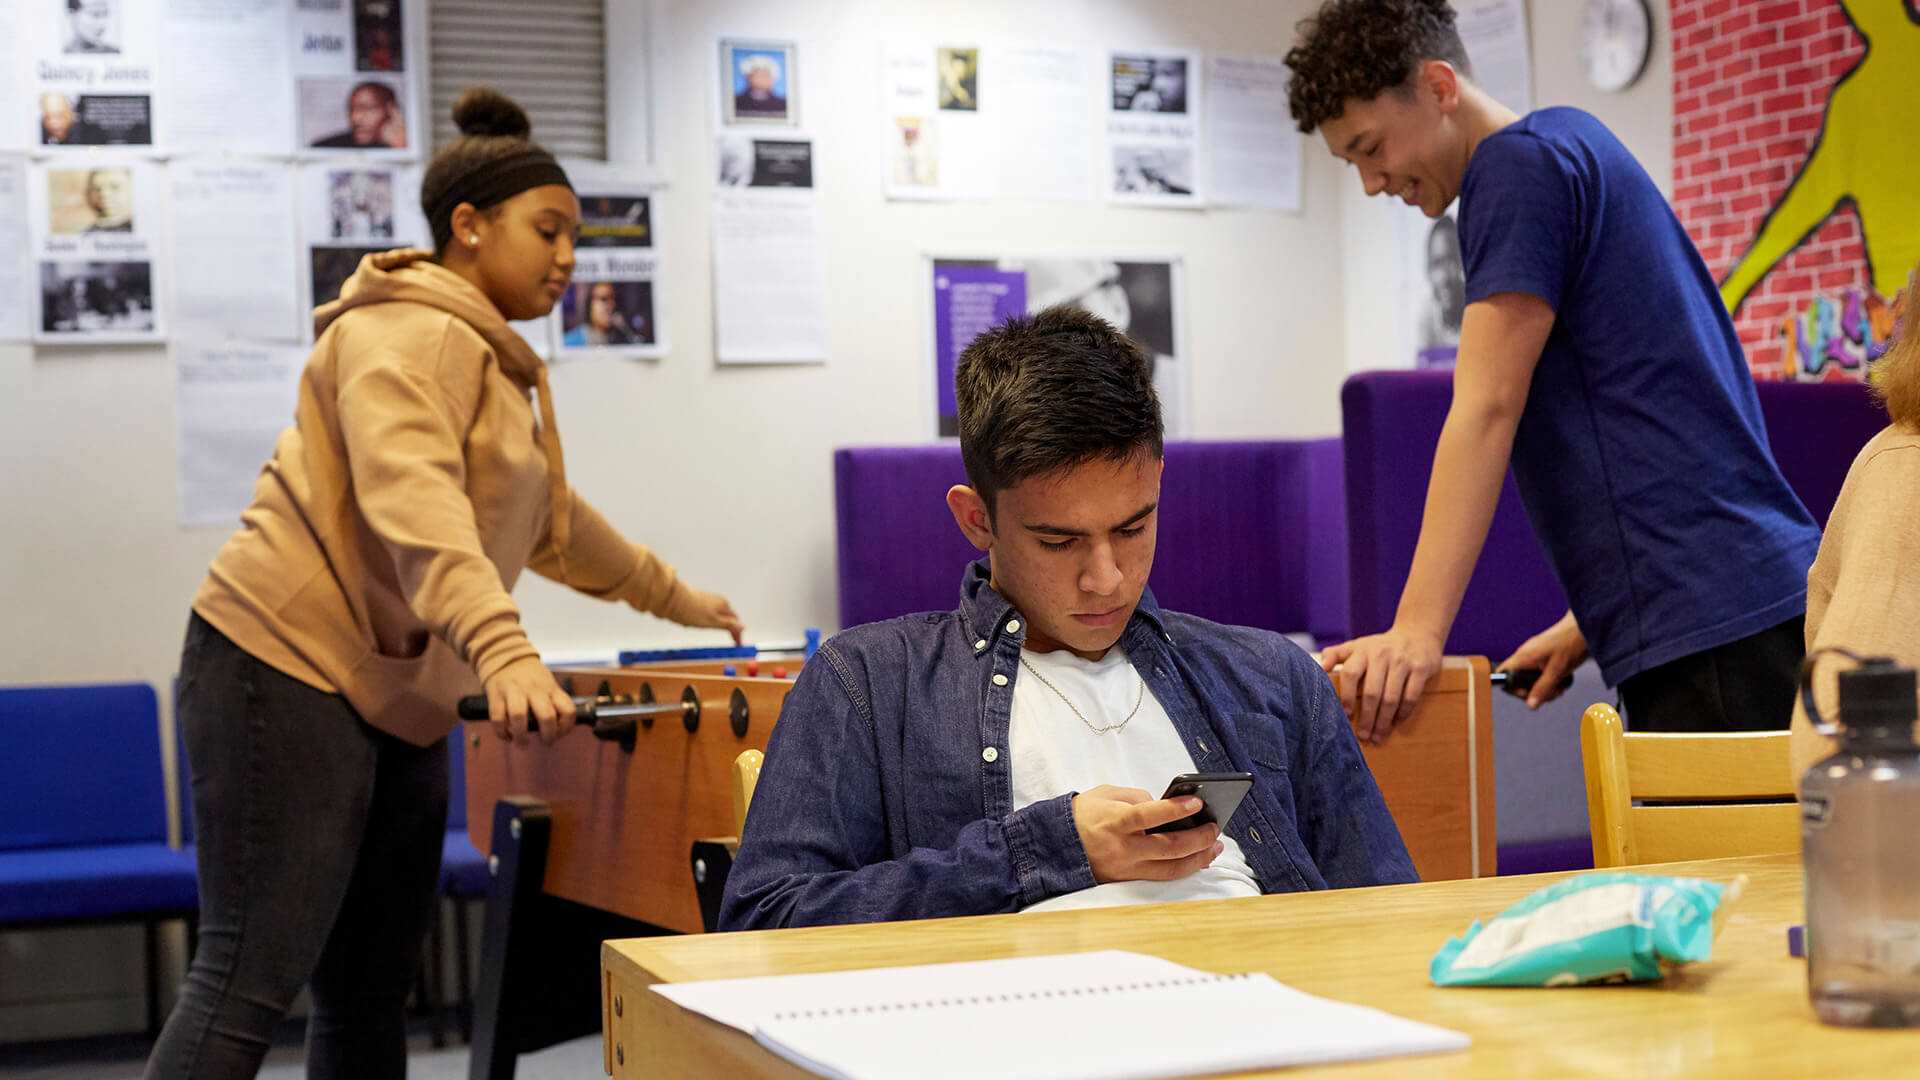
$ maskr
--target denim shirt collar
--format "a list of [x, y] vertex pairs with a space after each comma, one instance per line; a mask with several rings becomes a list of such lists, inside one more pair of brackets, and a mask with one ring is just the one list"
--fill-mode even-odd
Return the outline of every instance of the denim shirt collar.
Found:
[[[1024, 625], [1017, 631], [1008, 631], [1009, 616], [1017, 610], [1014, 604], [995, 590], [991, 583], [991, 566], [989, 558], [983, 557], [969, 565], [963, 575], [959, 611], [970, 636], [989, 647], [996, 644], [1001, 634], [1024, 632]], [[1122, 645], [1143, 626], [1162, 639], [1171, 642], [1160, 608], [1150, 588], [1145, 588], [1123, 635]], [[989, 651], [984, 647], [976, 645], [976, 654]]]

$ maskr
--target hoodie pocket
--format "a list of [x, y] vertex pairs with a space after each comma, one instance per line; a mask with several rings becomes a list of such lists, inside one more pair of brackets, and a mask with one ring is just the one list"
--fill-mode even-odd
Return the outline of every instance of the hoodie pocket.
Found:
[[423, 747], [445, 736], [456, 723], [456, 706], [460, 696], [478, 692], [479, 682], [469, 666], [436, 636], [419, 656], [408, 658], [388, 656], [371, 649], [353, 664], [344, 695], [368, 724]]

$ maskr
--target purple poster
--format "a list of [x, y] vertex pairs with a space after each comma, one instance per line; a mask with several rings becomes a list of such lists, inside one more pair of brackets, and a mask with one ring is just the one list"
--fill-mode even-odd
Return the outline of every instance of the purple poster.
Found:
[[954, 375], [957, 357], [977, 335], [1012, 316], [1026, 313], [1027, 285], [1024, 271], [998, 269], [994, 263], [973, 261], [936, 261], [933, 265], [936, 374], [939, 434], [944, 437], [957, 437], [957, 410], [954, 388]]

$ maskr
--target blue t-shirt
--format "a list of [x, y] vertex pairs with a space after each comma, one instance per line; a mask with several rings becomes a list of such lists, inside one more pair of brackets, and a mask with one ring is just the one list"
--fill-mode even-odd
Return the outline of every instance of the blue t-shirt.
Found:
[[1712, 278], [1687, 234], [1646, 172], [1600, 121], [1577, 109], [1540, 110], [1484, 139], [1468, 163], [1457, 212], [1469, 304], [1509, 291], [1538, 296], [1557, 316], [1535, 370], [1513, 448], [1512, 467], [1524, 504], [1606, 680], [1611, 686], [1649, 668], [1744, 637], [1804, 613], [1807, 575], [1820, 539], [1816, 523], [1783, 478], [1772, 456], [1744, 352]]

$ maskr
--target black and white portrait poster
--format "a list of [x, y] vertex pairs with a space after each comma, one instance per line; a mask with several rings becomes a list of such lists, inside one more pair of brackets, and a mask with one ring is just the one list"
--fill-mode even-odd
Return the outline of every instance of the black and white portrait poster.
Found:
[[1435, 220], [1411, 212], [1401, 217], [1403, 294], [1409, 309], [1404, 317], [1411, 321], [1414, 365], [1421, 368], [1451, 367], [1455, 361], [1466, 301], [1464, 267], [1455, 218], [1451, 211]]
[[304, 306], [311, 309], [337, 298], [341, 286], [366, 254], [398, 248], [432, 246], [429, 230], [419, 204], [420, 169], [390, 161], [342, 158], [308, 162], [301, 167], [299, 233], [306, 255], [307, 287]]
[[413, 10], [419, 0], [300, 0], [294, 14], [295, 144], [301, 151], [344, 156], [420, 157], [427, 132], [422, 125], [420, 93]]
[[1123, 205], [1197, 207], [1204, 205], [1201, 146], [1203, 73], [1200, 53], [1191, 50], [1137, 49], [1109, 52], [1106, 65], [1107, 189], [1110, 200]]
[[155, 144], [154, 134], [161, 0], [11, 0], [28, 32], [31, 99], [29, 121], [37, 129], [30, 143], [42, 149], [112, 146], [146, 147]]
[[1071, 306], [1099, 316], [1138, 342], [1151, 358], [1153, 383], [1161, 399], [1167, 436], [1176, 439], [1189, 433], [1190, 363], [1183, 348], [1182, 262], [1175, 257], [1089, 255], [998, 258], [937, 258], [930, 260], [934, 329], [933, 368], [936, 434], [957, 435], [957, 414], [952, 377], [958, 356], [978, 334], [1014, 315], [1035, 313], [1057, 305]]
[[658, 358], [666, 354], [669, 343], [659, 320], [663, 304], [655, 186], [639, 178], [624, 177], [605, 166], [569, 163], [582, 210], [573, 281], [556, 306], [560, 333], [556, 360], [598, 357]]
[[159, 340], [162, 330], [155, 270], [165, 229], [166, 200], [159, 166], [133, 154], [95, 154], [83, 161], [61, 157], [34, 163], [27, 188], [31, 248], [37, 265], [40, 302], [36, 342], [134, 342]]

